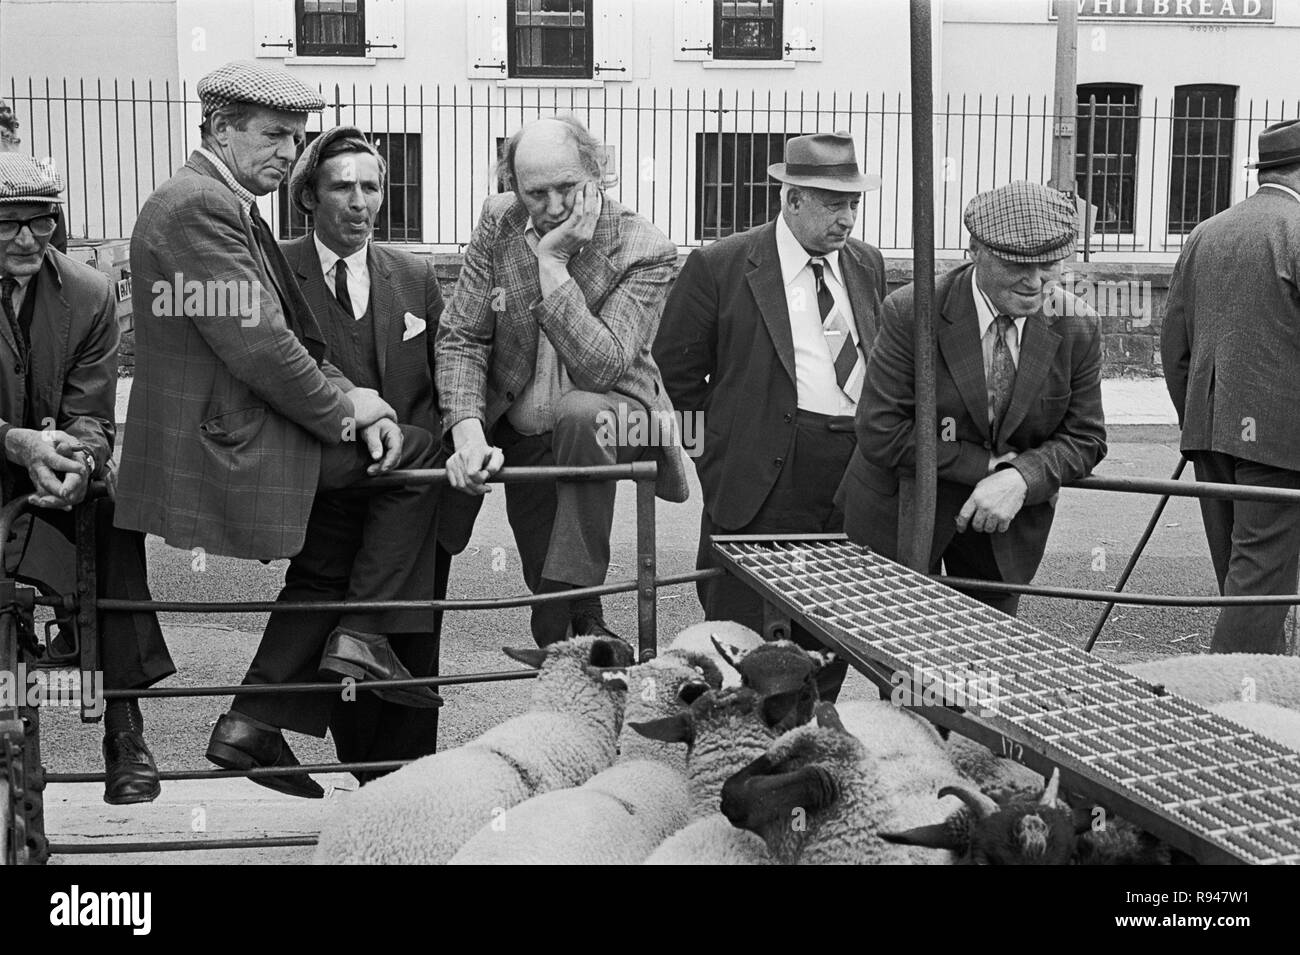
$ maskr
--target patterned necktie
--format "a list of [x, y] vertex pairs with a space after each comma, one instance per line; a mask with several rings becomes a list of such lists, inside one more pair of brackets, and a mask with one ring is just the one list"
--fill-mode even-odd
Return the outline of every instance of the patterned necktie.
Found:
[[853, 341], [847, 322], [835, 302], [834, 297], [825, 280], [825, 259], [812, 258], [809, 263], [815, 279], [819, 309], [824, 334], [834, 365], [837, 384], [850, 400], [856, 401], [860, 393], [863, 374], [859, 372], [860, 355]]
[[0, 304], [10, 328], [15, 342], [16, 354], [15, 374], [23, 375], [27, 366], [28, 356], [27, 342], [20, 326], [14, 304], [14, 297], [18, 282], [13, 277], [6, 277], [0, 280]]
[[341, 258], [336, 261], [335, 268], [335, 294], [347, 315], [355, 318], [347, 282], [348, 270], [346, 262]]
[[1014, 328], [1013, 319], [1006, 315], [998, 315], [995, 320], [996, 331], [989, 370], [990, 420], [992, 437], [996, 441], [1002, 420], [1010, 403], [1016, 376], [1016, 366], [1006, 337], [1009, 330]]

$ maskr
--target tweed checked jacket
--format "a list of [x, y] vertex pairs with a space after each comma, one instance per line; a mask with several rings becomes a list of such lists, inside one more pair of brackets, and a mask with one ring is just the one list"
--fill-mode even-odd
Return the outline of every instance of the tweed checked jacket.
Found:
[[1182, 426], [1181, 448], [1185, 451], [1214, 451], [1283, 469], [1300, 471], [1300, 416], [1296, 412], [1296, 372], [1300, 365], [1300, 203], [1286, 193], [1263, 187], [1252, 196], [1195, 227], [1174, 269], [1160, 337], [1166, 385]]
[[[141, 209], [130, 244], [137, 366], [124, 439], [116, 514], [117, 526], [155, 534], [177, 547], [242, 558], [270, 559], [295, 555], [301, 548], [318, 481], [321, 444], [339, 444], [350, 431], [352, 384], [324, 360], [325, 340], [296, 282], [281, 290], [290, 308], [295, 334], [282, 310], [276, 282], [263, 263], [249, 213], [206, 158], [194, 152], [183, 169], [156, 190]], [[178, 289], [196, 292], [195, 306], [177, 315]], [[253, 308], [231, 307], [231, 294], [247, 296]]]
[[[673, 410], [651, 351], [676, 262], [676, 247], [643, 218], [606, 195], [591, 241], [567, 265], [571, 279], [542, 301], [537, 258], [524, 237], [528, 214], [512, 192], [487, 198], [465, 254], [460, 276], [440, 326], [436, 345], [437, 377], [445, 435], [461, 420], [478, 418], [488, 434], [535, 373], [538, 326], [544, 328], [577, 389], [600, 393], [615, 392], [637, 400], [652, 414], [671, 415]], [[687, 499], [688, 489], [679, 444], [656, 447], [659, 458], [658, 497], [678, 503]]]
[[[938, 353], [935, 360], [938, 442], [938, 497], [932, 560], [944, 551], [956, 531], [953, 520], [977, 483], [987, 476], [990, 458], [1013, 450], [1019, 455], [1011, 463], [1028, 485], [1024, 505], [1005, 533], [989, 535], [1003, 580], [1028, 583], [1041, 561], [1061, 484], [1087, 475], [1106, 453], [1100, 382], [1100, 323], [1094, 310], [1062, 289], [1025, 321], [1014, 388], [996, 444], [991, 440], [985, 375], [977, 315], [972, 295], [973, 265], [967, 265], [941, 276], [935, 290], [942, 314], [936, 326]], [[905, 286], [884, 299], [880, 332], [871, 351], [856, 420], [858, 449], [845, 475], [840, 495], [859, 495], [871, 515], [868, 523], [880, 537], [863, 543], [886, 555], [897, 554], [898, 480], [915, 472], [913, 286]]]
[[26, 419], [39, 429], [47, 422], [78, 440], [95, 457], [97, 478], [111, 462], [115, 435], [118, 329], [111, 283], [101, 272], [49, 248], [44, 255], [35, 285], [29, 374], [33, 379], [33, 408], [26, 408], [27, 394], [18, 376], [7, 373], [14, 367], [16, 348], [9, 322], [0, 320], [0, 385], [0, 421], [22, 428]]

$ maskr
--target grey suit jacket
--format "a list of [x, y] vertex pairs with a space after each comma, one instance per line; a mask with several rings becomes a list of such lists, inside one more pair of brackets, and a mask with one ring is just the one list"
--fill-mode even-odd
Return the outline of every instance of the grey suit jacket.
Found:
[[1300, 365], [1300, 202], [1279, 190], [1262, 188], [1244, 201], [1198, 225], [1187, 240], [1173, 273], [1160, 336], [1165, 382], [1183, 428], [1181, 446], [1184, 451], [1211, 450], [1285, 469], [1300, 470], [1300, 416], [1296, 412], [1296, 375]]
[[337, 444], [350, 434], [351, 384], [323, 360], [324, 341], [296, 282], [284, 290], [301, 338], [290, 327], [256, 241], [250, 214], [207, 159], [196, 152], [177, 174], [157, 189], [142, 207], [131, 240], [136, 366], [124, 440], [116, 513], [117, 526], [159, 535], [173, 546], [242, 558], [269, 559], [295, 555], [301, 548], [318, 481], [321, 444]]

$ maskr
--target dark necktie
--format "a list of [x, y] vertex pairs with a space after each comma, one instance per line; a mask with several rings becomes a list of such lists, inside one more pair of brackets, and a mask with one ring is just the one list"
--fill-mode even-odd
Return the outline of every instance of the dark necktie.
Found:
[[824, 334], [827, 339], [835, 369], [837, 384], [852, 399], [856, 401], [857, 395], [849, 392], [846, 387], [858, 361], [859, 356], [843, 314], [837, 309], [834, 297], [825, 280], [825, 259], [812, 258], [809, 263], [815, 279], [819, 309]]
[[15, 373], [21, 375], [25, 373], [28, 361], [28, 350], [26, 338], [20, 326], [14, 304], [14, 297], [18, 282], [13, 277], [6, 277], [0, 280], [0, 304], [12, 333], [15, 342], [16, 356]]
[[347, 283], [348, 269], [345, 261], [341, 258], [336, 261], [335, 268], [335, 295], [349, 317], [355, 317]]
[[1010, 403], [1016, 376], [1016, 367], [1006, 337], [1007, 333], [1013, 326], [1013, 319], [1006, 315], [998, 315], [995, 320], [996, 331], [989, 371], [989, 387], [991, 406], [991, 435], [997, 439], [1002, 420]]

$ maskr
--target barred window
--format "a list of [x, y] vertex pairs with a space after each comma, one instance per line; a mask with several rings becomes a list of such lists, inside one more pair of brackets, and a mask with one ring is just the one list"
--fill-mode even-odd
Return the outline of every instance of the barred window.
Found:
[[365, 56], [364, 0], [297, 0], [296, 6], [298, 41], [298, 52], [304, 56]]
[[746, 230], [772, 220], [780, 210], [780, 183], [768, 178], [767, 167], [783, 160], [786, 142], [800, 133], [698, 133], [696, 137], [696, 152], [699, 186], [696, 191], [695, 238], [700, 240], [717, 238]]
[[509, 76], [523, 78], [593, 78], [591, 0], [507, 0], [507, 35]]
[[1076, 188], [1079, 195], [1096, 208], [1096, 231], [1106, 233], [1130, 233], [1134, 231], [1134, 213], [1139, 127], [1140, 86], [1124, 84], [1085, 84], [1077, 87], [1077, 127]]
[[1173, 234], [1187, 234], [1202, 221], [1228, 208], [1230, 204], [1236, 95], [1237, 87], [1215, 84], [1178, 86], [1175, 90], [1171, 137], [1170, 183], [1168, 231]]
[[782, 0], [714, 0], [714, 59], [778, 60], [782, 58]]

